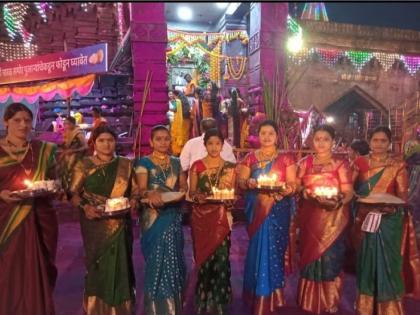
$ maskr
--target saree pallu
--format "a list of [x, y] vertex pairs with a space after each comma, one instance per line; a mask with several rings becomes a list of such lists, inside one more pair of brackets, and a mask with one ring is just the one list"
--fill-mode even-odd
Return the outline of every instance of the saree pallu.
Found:
[[[228, 211], [225, 205], [221, 204], [194, 204], [191, 219], [191, 226], [195, 261], [197, 268], [197, 281], [195, 293], [195, 297], [197, 313], [204, 311], [209, 312], [217, 311], [219, 315], [224, 313], [232, 298], [232, 292], [230, 280], [231, 272], [231, 268], [229, 258], [230, 244], [231, 246], [230, 236], [231, 230]], [[220, 170], [208, 170], [202, 160], [194, 162], [191, 168], [191, 172], [196, 172], [198, 177], [197, 190], [202, 193], [211, 194], [211, 188], [214, 184], [217, 188], [221, 183], [233, 185], [235, 165], [226, 161]]]
[[191, 130], [191, 138], [199, 137], [201, 134], [200, 127], [200, 123], [202, 119], [201, 115], [199, 99], [194, 99], [191, 111], [191, 125], [192, 123]]
[[[248, 224], [247, 228], [250, 239], [245, 264], [243, 292], [243, 298], [251, 306], [253, 315], [274, 314], [279, 308], [285, 305], [283, 290], [285, 283], [285, 254], [288, 246], [289, 236], [289, 228], [291, 216], [294, 206], [294, 200], [287, 197], [276, 203], [273, 198], [265, 194], [260, 194], [255, 191], [247, 191], [245, 198], [245, 213]], [[251, 178], [257, 178], [261, 174], [277, 173], [280, 181], [285, 181], [286, 168], [295, 162], [288, 156], [280, 155], [273, 161], [269, 162], [263, 167], [257, 159], [254, 153], [250, 153], [243, 163], [251, 169]]]
[[[184, 242], [182, 224], [181, 204], [174, 203], [158, 209], [145, 207], [142, 212], [141, 225], [142, 232], [141, 239], [141, 248], [145, 261], [144, 306], [144, 315], [181, 315], [186, 274], [186, 267], [183, 252]], [[181, 170], [179, 159], [174, 157], [170, 157], [170, 168], [165, 170], [155, 165], [149, 157], [143, 157], [136, 164], [136, 172], [146, 172], [148, 176], [148, 189], [152, 190], [156, 189], [160, 191], [177, 191], [179, 185], [178, 181]]]
[[[361, 315], [400, 315], [404, 314], [402, 299], [404, 295], [415, 298], [420, 299], [420, 264], [415, 233], [412, 218], [408, 208], [403, 206], [391, 206], [391, 211], [385, 212], [382, 216], [379, 228], [376, 233], [368, 233], [361, 230], [362, 223], [370, 211], [383, 212], [383, 206], [359, 204], [357, 208], [357, 214], [353, 230], [353, 237], [354, 245], [357, 250], [357, 284], [358, 294], [356, 304], [356, 314]], [[359, 174], [360, 183], [358, 194], [367, 195], [371, 192], [385, 192], [397, 195], [397, 191], [404, 191], [407, 187], [407, 174], [403, 163], [394, 160], [384, 168], [371, 169], [369, 173], [365, 172]]]
[[[58, 224], [56, 214], [48, 198], [38, 198], [12, 204], [0, 203], [0, 314], [27, 315], [55, 315], [53, 297], [53, 290], [56, 282], [57, 272], [55, 261], [58, 233]], [[13, 191], [25, 188], [23, 183], [24, 179], [37, 180], [45, 180], [53, 178], [55, 159], [55, 145], [33, 140], [31, 145], [33, 152], [29, 151], [21, 163], [22, 167], [0, 147], [0, 191], [6, 189]], [[24, 172], [23, 168], [32, 172], [28, 175]]]
[[409, 176], [409, 185], [408, 189], [409, 193], [409, 200], [408, 198], [410, 204], [413, 208], [413, 216], [416, 221], [420, 221], [420, 160], [420, 144], [414, 144], [411, 150], [406, 150], [405, 155], [405, 159], [408, 166]]
[[[129, 216], [110, 218], [102, 218], [93, 220], [87, 219], [82, 209], [80, 215], [81, 230], [85, 252], [85, 261], [87, 272], [85, 279], [84, 306], [86, 314], [91, 315], [95, 314], [100, 315], [110, 314], [114, 315], [133, 315], [135, 298], [135, 282], [132, 258], [132, 234]], [[83, 191], [81, 204], [102, 205], [110, 198], [129, 196], [132, 172], [131, 162], [127, 159], [117, 156], [112, 162], [102, 166], [98, 166], [93, 163], [90, 158], [86, 158], [77, 164], [71, 185], [71, 192]]]
[[191, 124], [191, 119], [183, 117], [182, 104], [180, 100], [176, 98], [176, 109], [171, 129], [171, 137], [172, 139], [171, 143], [172, 153], [175, 155], [179, 155], [185, 143], [189, 140]]
[[[345, 253], [345, 240], [344, 233], [349, 221], [349, 206], [345, 205], [336, 210], [330, 211], [323, 209], [313, 202], [308, 200], [301, 200], [298, 215], [298, 219], [300, 230], [300, 278], [298, 286], [298, 304], [303, 310], [319, 314], [323, 312], [329, 312], [333, 313], [337, 311], [341, 293], [342, 283], [342, 269]], [[313, 164], [313, 156], [309, 156], [301, 162], [301, 166], [306, 170], [303, 179], [303, 184], [306, 189], [312, 190], [317, 186], [333, 186], [339, 188], [341, 184], [347, 184], [351, 182], [350, 169], [347, 162], [337, 159], [325, 169], [315, 171]]]

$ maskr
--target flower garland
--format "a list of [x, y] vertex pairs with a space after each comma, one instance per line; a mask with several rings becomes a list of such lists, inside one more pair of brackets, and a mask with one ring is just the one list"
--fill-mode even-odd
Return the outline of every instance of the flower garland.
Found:
[[[246, 57], [242, 57], [236, 56], [238, 57], [229, 57], [226, 59], [228, 74], [232, 80], [240, 80], [242, 77], [245, 71], [247, 62], [247, 58]], [[235, 70], [234, 64], [233, 59], [237, 65], [237, 70]]]
[[217, 52], [210, 55], [210, 80], [216, 82], [220, 81], [220, 76], [221, 70], [220, 72], [221, 63], [221, 59], [219, 58], [221, 49], [221, 45], [222, 43], [223, 42], [219, 41], [213, 51]]
[[236, 40], [240, 40], [243, 45], [247, 45], [249, 40], [247, 33], [243, 30], [238, 30], [228, 31], [220, 33], [194, 33], [186, 32], [175, 30], [168, 29], [168, 43], [174, 43], [180, 40], [187, 42], [191, 45], [200, 42], [210, 47], [215, 47], [220, 42], [230, 42]]

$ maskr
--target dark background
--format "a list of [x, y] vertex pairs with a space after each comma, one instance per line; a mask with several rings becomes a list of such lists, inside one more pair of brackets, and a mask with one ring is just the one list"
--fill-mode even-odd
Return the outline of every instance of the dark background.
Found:
[[[361, 1], [359, 2], [324, 2], [327, 12], [328, 17], [331, 22], [345, 23], [389, 27], [415, 30], [420, 31], [420, 2], [373, 2]], [[305, 3], [303, 2], [298, 3], [289, 3], [289, 12], [294, 17], [300, 17]]]

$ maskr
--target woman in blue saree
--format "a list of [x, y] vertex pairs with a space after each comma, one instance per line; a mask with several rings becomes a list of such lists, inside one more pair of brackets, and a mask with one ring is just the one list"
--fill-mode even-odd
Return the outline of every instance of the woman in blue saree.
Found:
[[182, 227], [182, 216], [179, 203], [163, 204], [161, 192], [186, 191], [186, 179], [182, 171], [179, 159], [168, 154], [171, 142], [170, 133], [166, 127], [159, 125], [152, 129], [150, 144], [153, 149], [153, 153], [136, 161], [136, 175], [141, 197], [148, 199], [149, 203], [143, 207], [141, 229], [142, 227], [141, 247], [145, 261], [144, 310], [145, 315], [169, 315], [182, 314], [182, 297], [185, 284], [185, 278], [186, 270], [183, 252], [184, 241]]
[[[278, 154], [276, 147], [278, 133], [276, 124], [269, 120], [261, 124], [258, 131], [260, 144], [260, 149], [247, 155], [239, 168], [239, 186], [246, 191], [245, 202], [245, 212], [248, 223], [247, 229], [250, 239], [245, 265], [243, 298], [250, 303], [255, 315], [270, 314], [276, 312], [278, 308], [285, 304], [282, 290], [285, 284], [285, 255], [288, 245], [290, 220], [294, 205], [293, 199], [289, 197], [295, 190], [296, 167], [293, 156]], [[270, 194], [257, 191], [257, 178], [263, 174], [277, 174], [279, 181], [287, 184], [286, 190], [280, 194]]]

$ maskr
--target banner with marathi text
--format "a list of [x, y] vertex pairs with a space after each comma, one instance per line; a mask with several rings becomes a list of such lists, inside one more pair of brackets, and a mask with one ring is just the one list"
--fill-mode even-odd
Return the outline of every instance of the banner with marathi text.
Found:
[[0, 63], [0, 85], [13, 83], [33, 81], [84, 75], [94, 73], [102, 73], [108, 70], [107, 43], [101, 43], [96, 45], [74, 49], [70, 51], [38, 56], [27, 59], [22, 59], [8, 62]]

